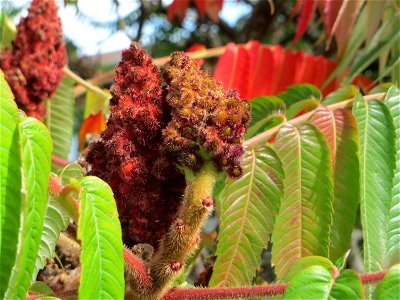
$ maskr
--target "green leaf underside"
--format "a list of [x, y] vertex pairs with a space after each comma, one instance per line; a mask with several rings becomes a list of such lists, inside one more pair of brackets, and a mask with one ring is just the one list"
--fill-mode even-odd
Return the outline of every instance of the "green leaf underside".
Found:
[[81, 277], [79, 291], [79, 299], [122, 299], [124, 296], [124, 271], [123, 250], [121, 228], [116, 207], [111, 188], [103, 181], [97, 177], [89, 176], [81, 179], [80, 211], [78, 233], [78, 237], [82, 242], [81, 262], [82, 266]]
[[353, 85], [347, 85], [349, 86], [345, 86], [341, 87], [333, 92], [329, 94], [321, 101], [323, 105], [329, 105], [343, 101], [352, 98], [354, 98], [359, 91], [358, 87], [357, 87]]
[[390, 299], [399, 299], [400, 297], [400, 265], [398, 264], [391, 268], [377, 287], [374, 293], [374, 297], [373, 298], [377, 300]]
[[0, 70], [0, 166], [0, 178], [1, 182], [0, 189], [0, 268], [0, 299], [3, 299], [6, 291], [14, 262], [16, 257], [18, 241], [18, 235], [20, 224], [19, 212], [21, 209], [21, 187], [20, 152], [18, 143], [19, 135], [17, 123], [18, 121], [18, 109], [11, 91], [4, 78], [4, 73]]
[[272, 149], [264, 146], [259, 146], [255, 148], [248, 148], [242, 164], [244, 171], [243, 176], [236, 180], [228, 179], [224, 191], [224, 200], [221, 210], [221, 224], [219, 236], [219, 241], [216, 253], [217, 257], [212, 277], [210, 281], [210, 286], [227, 286], [250, 285], [260, 264], [262, 249], [266, 247], [274, 226], [274, 218], [278, 211], [283, 191], [283, 172], [281, 163]]
[[45, 215], [45, 219], [38, 255], [36, 259], [35, 267], [34, 271], [32, 275], [32, 281], [36, 278], [38, 271], [44, 267], [46, 262], [46, 259], [51, 257], [55, 249], [56, 243], [62, 230], [66, 229], [70, 221], [69, 216], [67, 212], [56, 200], [49, 196], [48, 202]]
[[[53, 154], [63, 159], [67, 160], [70, 151], [73, 132], [74, 113], [75, 101], [73, 89], [73, 81], [67, 77], [64, 77], [52, 99], [46, 101], [47, 114], [44, 120], [44, 122], [50, 131], [54, 146]], [[54, 173], [60, 168], [54, 165], [52, 169]]]
[[272, 96], [264, 96], [255, 98], [250, 101], [252, 108], [252, 115], [245, 138], [248, 139], [255, 135], [268, 129], [269, 129], [276, 119], [281, 120], [285, 113], [285, 104], [280, 98]]
[[400, 191], [400, 89], [394, 86], [388, 91], [385, 101], [389, 109], [391, 116], [392, 116], [395, 129], [395, 149], [396, 153], [395, 162], [395, 168], [392, 186], [392, 196], [389, 213], [388, 232], [388, 242], [387, 247], [388, 263], [388, 267], [394, 264], [400, 263]]
[[297, 273], [291, 281], [285, 291], [282, 299], [359, 299], [363, 299], [363, 292], [360, 278], [353, 270], [346, 270], [335, 279], [332, 275], [332, 273], [322, 266], [315, 265], [307, 268]]
[[352, 232], [356, 217], [359, 195], [359, 164], [358, 151], [357, 128], [354, 117], [350, 111], [345, 109], [339, 109], [332, 112], [326, 107], [319, 107], [312, 116], [311, 123], [319, 129], [327, 141], [330, 149], [333, 180], [334, 196], [332, 204], [333, 210], [333, 217], [331, 229], [331, 235], [329, 251], [329, 258], [334, 262], [349, 249]]
[[393, 122], [389, 110], [384, 103], [376, 100], [367, 101], [358, 93], [353, 108], [353, 112], [357, 122], [359, 134], [360, 158], [360, 207], [361, 221], [363, 229], [364, 245], [364, 264], [365, 272], [373, 272], [382, 270], [385, 266], [387, 240], [388, 236], [387, 231], [391, 198], [395, 151], [394, 146], [394, 133]]
[[287, 91], [281, 93], [277, 96], [286, 102], [285, 103], [287, 108], [296, 103], [303, 100], [312, 99], [319, 101], [320, 101], [321, 97], [321, 93], [319, 89], [315, 86], [310, 84], [299, 84], [287, 87]]
[[32, 274], [39, 248], [43, 226], [47, 202], [47, 193], [51, 162], [50, 158], [52, 149], [52, 144], [50, 134], [44, 124], [34, 118], [29, 117], [25, 117], [20, 120], [19, 127], [19, 131], [21, 139], [22, 167], [23, 176], [22, 195], [22, 222], [19, 235], [19, 246], [16, 263], [13, 268], [9, 288], [6, 293], [6, 298], [17, 299], [25, 299], [28, 290], [31, 284]]
[[275, 149], [282, 162], [285, 176], [284, 183], [284, 195], [276, 222], [272, 238], [273, 245], [272, 250], [272, 259], [278, 279], [282, 279], [286, 274], [291, 264], [302, 257], [311, 255], [328, 256], [330, 226], [332, 217], [332, 198], [333, 198], [329, 148], [323, 136], [313, 125], [307, 124], [297, 127], [287, 124], [279, 130], [275, 143]]

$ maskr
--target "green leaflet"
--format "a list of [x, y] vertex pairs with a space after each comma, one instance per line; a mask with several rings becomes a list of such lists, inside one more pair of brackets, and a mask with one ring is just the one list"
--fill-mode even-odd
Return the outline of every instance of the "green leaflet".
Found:
[[0, 51], [1, 51], [5, 48], [11, 48], [12, 46], [12, 42], [14, 39], [16, 35], [16, 28], [12, 21], [7, 15], [2, 12], [0, 12]]
[[1, 182], [0, 189], [0, 276], [0, 300], [4, 297], [17, 253], [18, 235], [20, 223], [19, 212], [21, 209], [21, 172], [20, 168], [21, 164], [20, 152], [18, 142], [19, 138], [18, 125], [18, 109], [11, 91], [4, 78], [4, 73], [0, 70], [0, 138], [1, 142], [0, 147], [0, 178]]
[[296, 103], [303, 100], [312, 99], [319, 101], [321, 100], [321, 93], [319, 89], [313, 85], [309, 84], [296, 84], [298, 85], [294, 85], [287, 87], [287, 91], [281, 93], [277, 96], [285, 102], [287, 108]]
[[[10, 280], [9, 287], [6, 293], [6, 298], [17, 299], [25, 299], [27, 291], [31, 285], [32, 273], [33, 272], [41, 238], [47, 202], [47, 194], [49, 177], [51, 165], [51, 161], [50, 157], [52, 149], [52, 144], [50, 134], [44, 124], [34, 118], [28, 117], [23, 117], [20, 121], [19, 125], [20, 143], [21, 148], [20, 150], [23, 176], [22, 181], [22, 222], [19, 234], [19, 248], [17, 253], [17, 257]], [[15, 217], [20, 217], [15, 210], [13, 213]]]
[[245, 138], [248, 139], [259, 133], [260, 133], [270, 128], [276, 124], [281, 122], [284, 116], [285, 112], [285, 104], [280, 98], [272, 96], [264, 96], [255, 98], [250, 101], [252, 108], [252, 115]]
[[359, 133], [360, 161], [360, 188], [361, 194], [360, 198], [361, 220], [364, 237], [364, 264], [365, 272], [381, 271], [385, 266], [387, 249], [387, 240], [388, 236], [387, 232], [391, 197], [395, 153], [394, 144], [395, 134], [393, 126], [393, 122], [389, 110], [384, 103], [376, 100], [367, 101], [358, 93], [353, 108], [353, 112], [356, 119]]
[[335, 267], [331, 261], [327, 258], [319, 256], [306, 256], [308, 257], [303, 257], [301, 258], [291, 265], [289, 271], [283, 279], [283, 282], [290, 282], [295, 275], [300, 271], [314, 265], [317, 265], [322, 266], [332, 273], [336, 272]]
[[323, 105], [328, 105], [336, 103], [352, 98], [354, 98], [359, 91], [359, 88], [353, 85], [349, 85], [347, 86], [343, 86], [329, 94], [321, 101]]
[[80, 260], [82, 265], [81, 278], [81, 283], [79, 289], [79, 299], [123, 299], [125, 286], [124, 281], [124, 268], [123, 251], [121, 227], [115, 202], [111, 188], [103, 181], [97, 177], [89, 176], [81, 179], [80, 210], [78, 232], [78, 237], [82, 242], [82, 251]]
[[273, 245], [272, 250], [272, 259], [278, 279], [282, 279], [288, 271], [290, 265], [300, 258], [311, 255], [328, 256], [330, 229], [332, 217], [332, 201], [333, 195], [329, 148], [323, 136], [314, 126], [307, 124], [297, 127], [287, 124], [279, 130], [275, 143], [275, 150], [282, 162], [285, 176], [284, 183], [284, 195], [276, 222], [272, 238]]
[[386, 96], [385, 101], [389, 109], [391, 116], [392, 116], [395, 129], [395, 149], [396, 153], [395, 162], [395, 168], [392, 186], [392, 196], [389, 213], [388, 232], [387, 254], [388, 258], [387, 267], [400, 262], [400, 191], [400, 89], [393, 85], [389, 90]]
[[[73, 134], [75, 99], [73, 91], [73, 81], [67, 77], [64, 77], [52, 99], [46, 101], [47, 114], [44, 120], [45, 125], [48, 127], [54, 144], [53, 154], [63, 159], [67, 160], [70, 151], [72, 138]], [[52, 170], [55, 172], [60, 168], [57, 166], [53, 166]]]
[[333, 216], [329, 252], [329, 258], [334, 262], [349, 249], [350, 245], [351, 236], [356, 217], [359, 197], [359, 166], [358, 149], [357, 128], [354, 117], [350, 111], [345, 109], [340, 109], [333, 112], [326, 107], [321, 106], [316, 110], [311, 119], [311, 123], [321, 131], [328, 143], [331, 155], [331, 163], [333, 179], [334, 196], [332, 205], [333, 207]]
[[331, 300], [336, 299], [364, 299], [364, 295], [360, 278], [353, 270], [346, 270], [336, 278], [334, 277], [332, 273], [322, 266], [317, 265], [313, 265], [297, 273], [290, 282], [283, 296], [283, 299], [327, 299]]
[[397, 264], [390, 269], [377, 287], [374, 293], [374, 297], [373, 298], [377, 300], [390, 299], [399, 299], [400, 297], [400, 265], [398, 264]]
[[283, 185], [283, 172], [281, 163], [272, 149], [264, 146], [247, 149], [245, 158], [242, 164], [244, 171], [243, 176], [236, 180], [228, 179], [224, 191], [224, 201], [221, 208], [221, 225], [219, 235], [219, 241], [216, 253], [217, 257], [212, 277], [210, 281], [210, 286], [227, 286], [250, 285], [260, 264], [262, 249], [266, 248], [273, 229], [275, 216], [278, 211], [282, 195]]

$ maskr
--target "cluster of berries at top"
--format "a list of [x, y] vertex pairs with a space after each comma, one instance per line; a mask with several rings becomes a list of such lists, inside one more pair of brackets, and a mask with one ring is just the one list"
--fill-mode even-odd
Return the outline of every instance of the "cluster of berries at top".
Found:
[[239, 99], [238, 94], [232, 91], [225, 92], [219, 83], [214, 82], [209, 74], [201, 70], [196, 62], [192, 62], [185, 53], [175, 53], [164, 69], [164, 84], [161, 78], [160, 72], [146, 53], [137, 43], [132, 43], [129, 49], [123, 51], [121, 61], [116, 68], [115, 82], [111, 90], [110, 110], [111, 114], [101, 138], [90, 146], [86, 156], [90, 169], [90, 174], [97, 176], [109, 183], [114, 193], [122, 226], [124, 243], [130, 246], [139, 243], [147, 243], [158, 249], [158, 243], [166, 233], [175, 218], [178, 211], [185, 186], [184, 176], [179, 168], [185, 167], [195, 172], [200, 169], [205, 160], [213, 160], [217, 169], [227, 171], [230, 176], [237, 177], [241, 174], [240, 162], [244, 151], [242, 147], [243, 138], [250, 115], [250, 107], [247, 101]]
[[54, 0], [33, 0], [30, 6], [28, 14], [26, 18], [21, 18], [20, 22], [17, 28], [16, 38], [12, 43], [12, 49], [5, 49], [0, 55], [0, 67], [5, 74], [6, 79], [12, 90], [18, 106], [31, 116], [42, 119], [46, 112], [46, 109], [43, 104], [44, 100], [50, 98], [57, 89], [62, 78], [63, 73], [62, 69], [67, 61], [66, 51], [63, 42], [63, 36], [61, 22], [57, 14], [58, 8]]

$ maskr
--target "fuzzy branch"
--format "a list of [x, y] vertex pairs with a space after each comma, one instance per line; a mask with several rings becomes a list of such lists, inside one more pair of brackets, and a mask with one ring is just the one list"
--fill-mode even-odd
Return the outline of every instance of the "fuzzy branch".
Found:
[[[182, 268], [186, 259], [193, 251], [197, 246], [200, 240], [199, 234], [204, 222], [212, 209], [213, 203], [211, 197], [217, 174], [212, 162], [206, 162], [200, 171], [194, 174], [189, 171], [186, 174], [187, 187], [186, 187], [181, 209], [176, 220], [160, 243], [160, 248], [148, 264], [150, 277], [152, 281], [150, 286], [141, 284], [141, 278], [139, 274], [130, 277], [130, 286], [134, 293], [133, 296], [136, 299], [160, 299], [172, 280], [178, 275]], [[129, 273], [135, 272], [133, 268]]]

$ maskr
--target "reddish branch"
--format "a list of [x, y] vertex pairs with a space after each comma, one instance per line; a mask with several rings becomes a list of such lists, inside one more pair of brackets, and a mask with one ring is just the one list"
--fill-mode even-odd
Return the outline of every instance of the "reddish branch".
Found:
[[[224, 288], [171, 288], [167, 294], [162, 298], [164, 300], [177, 299], [175, 300], [184, 299], [221, 299], [226, 298], [226, 299], [250, 297], [283, 295], [288, 284], [271, 284], [269, 285]], [[365, 284], [380, 281], [384, 278], [386, 271], [382, 271], [378, 272], [365, 274], [360, 274], [361, 281]], [[65, 297], [77, 295], [77, 291], [75, 290], [45, 295], [33, 295], [26, 297], [29, 300], [39, 299], [46, 296]], [[137, 264], [139, 262], [135, 256], [127, 253], [125, 250], [124, 253], [125, 263], [130, 263], [143, 270], [144, 265], [141, 266]], [[148, 276], [147, 273], [143, 272], [142, 276]]]
[[54, 164], [60, 166], [60, 167], [64, 167], [69, 164], [69, 162], [57, 156], [53, 155], [51, 155], [51, 159]]

